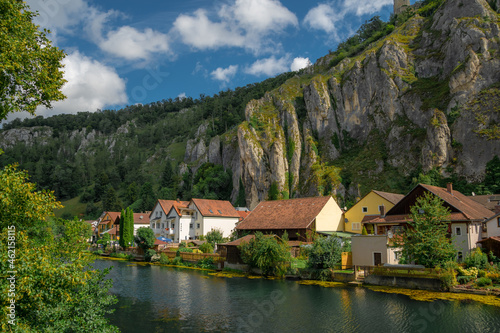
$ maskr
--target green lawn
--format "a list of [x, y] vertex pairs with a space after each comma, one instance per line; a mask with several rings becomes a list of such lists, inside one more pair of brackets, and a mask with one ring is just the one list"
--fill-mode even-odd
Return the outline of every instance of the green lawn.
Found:
[[64, 207], [61, 209], [55, 210], [54, 213], [56, 217], [60, 218], [67, 213], [72, 215], [70, 216], [75, 216], [80, 217], [80, 214], [85, 214], [86, 206], [86, 204], [80, 202], [80, 197], [75, 197], [75, 198], [65, 201], [61, 202]]

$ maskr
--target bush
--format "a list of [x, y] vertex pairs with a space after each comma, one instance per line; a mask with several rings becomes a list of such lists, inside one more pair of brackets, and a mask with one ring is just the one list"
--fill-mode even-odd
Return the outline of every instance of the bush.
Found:
[[179, 252], [179, 257], [181, 252], [188, 253], [193, 253], [193, 249], [192, 248], [188, 248], [182, 247], [183, 248], [178, 248], [180, 249], [176, 252]]
[[168, 265], [172, 263], [172, 262], [169, 258], [165, 253], [161, 253], [160, 256], [160, 260], [159, 260], [161, 264]]
[[155, 255], [156, 255], [156, 251], [155, 251], [152, 249], [147, 249], [145, 252], [145, 260], [149, 262], [150, 262], [152, 257]]
[[475, 279], [471, 276], [458, 276], [457, 278], [456, 276], [457, 283], [460, 284], [466, 284], [471, 281]]
[[187, 246], [187, 243], [185, 242], [180, 242], [179, 246], [178, 247], [179, 249], [184, 248], [188, 247]]
[[488, 278], [484, 277], [480, 278], [479, 277], [476, 281], [476, 285], [480, 287], [489, 286], [487, 285], [492, 285], [492, 280]]
[[475, 267], [479, 269], [485, 269], [488, 263], [488, 257], [484, 252], [483, 254], [480, 248], [477, 248], [465, 257], [463, 262], [464, 262], [465, 267], [468, 268]]
[[329, 279], [331, 275], [331, 269], [335, 269], [335, 267], [341, 265], [342, 242], [340, 238], [334, 237], [319, 237], [314, 242], [308, 254], [307, 268], [311, 270], [313, 277], [323, 280]]
[[205, 269], [214, 269], [218, 268], [214, 265], [213, 258], [209, 257], [207, 257], [197, 262], [196, 267], [199, 267]]
[[493, 283], [498, 284], [500, 284], [500, 273], [489, 273], [485, 276], [490, 279], [491, 279]]
[[207, 243], [209, 242], [205, 243], [204, 243], [199, 246], [199, 250], [200, 250], [204, 253], [213, 253], [214, 249], [214, 248], [211, 243]]
[[171, 261], [172, 265], [181, 265], [183, 264], [183, 260], [180, 256], [176, 256], [172, 261], [172, 263]]

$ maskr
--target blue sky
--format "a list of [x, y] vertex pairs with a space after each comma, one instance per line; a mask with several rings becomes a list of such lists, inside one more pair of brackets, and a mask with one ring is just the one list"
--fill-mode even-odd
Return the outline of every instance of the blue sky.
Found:
[[[300, 69], [323, 56], [356, 31], [362, 23], [376, 15], [387, 21], [393, 9], [393, 0], [338, 0], [324, 1], [282, 0], [185, 0], [179, 1], [121, 0], [26, 0], [32, 9], [39, 11], [40, 15], [35, 21], [40, 26], [51, 30], [50, 38], [56, 46], [65, 50], [68, 56], [64, 59], [66, 84], [62, 89], [68, 99], [55, 103], [52, 110], [38, 109], [38, 115], [50, 116], [55, 114], [102, 109], [115, 109], [138, 103], [144, 104], [164, 99], [188, 96], [198, 98], [201, 94], [212, 95], [220, 91], [254, 83], [287, 71]], [[9, 119], [24, 115], [15, 113]]]

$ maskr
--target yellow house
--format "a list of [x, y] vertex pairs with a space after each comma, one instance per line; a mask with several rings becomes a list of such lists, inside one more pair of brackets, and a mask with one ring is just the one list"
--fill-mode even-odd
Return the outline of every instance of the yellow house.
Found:
[[404, 195], [372, 190], [347, 211], [344, 215], [344, 231], [361, 234], [362, 230], [362, 222], [365, 216], [372, 216], [377, 217], [384, 214], [405, 196]]

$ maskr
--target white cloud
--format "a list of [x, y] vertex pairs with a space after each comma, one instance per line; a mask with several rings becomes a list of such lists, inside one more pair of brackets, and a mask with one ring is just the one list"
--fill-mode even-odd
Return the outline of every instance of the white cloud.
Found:
[[393, 5], [395, 1], [391, 0], [373, 0], [369, 1], [363, 0], [344, 0], [343, 6], [345, 11], [354, 13], [359, 16], [374, 13], [381, 10], [383, 6]]
[[235, 46], [242, 47], [244, 44], [244, 38], [236, 31], [232, 31], [228, 25], [224, 22], [220, 23], [215, 23], [210, 21], [205, 10], [200, 9], [195, 12], [193, 16], [187, 15], [179, 15], [174, 23], [174, 30], [179, 33], [184, 43], [202, 50], [207, 49], [212, 49], [227, 46]]
[[222, 68], [220, 67], [211, 73], [212, 77], [216, 80], [222, 81], [227, 83], [228, 82], [235, 76], [238, 70], [238, 65], [231, 65], [227, 68]]
[[393, 5], [393, 0], [374, 0], [370, 1], [362, 0], [336, 0], [338, 1], [319, 4], [307, 13], [304, 19], [304, 24], [312, 29], [325, 31], [326, 33], [331, 34], [333, 39], [339, 41], [341, 39], [338, 34], [338, 24], [342, 23], [343, 25], [346, 15], [352, 14], [359, 16], [370, 14], [380, 11], [382, 7], [389, 5]]
[[77, 52], [68, 55], [63, 61], [64, 66], [64, 77], [67, 81], [62, 88], [62, 92], [68, 97], [64, 100], [53, 103], [53, 109], [42, 108], [37, 111], [37, 115], [49, 116], [64, 113], [76, 113], [80, 111], [88, 111], [93, 112], [111, 105], [124, 104], [128, 102], [126, 91], [125, 81], [119, 77], [115, 70]]
[[[273, 41], [269, 36], [274, 33], [279, 33], [289, 26], [298, 26], [298, 18], [277, 0], [237, 0], [228, 5], [223, 5], [217, 13], [210, 13], [200, 8], [191, 15], [182, 14], [175, 20], [173, 30], [178, 33], [185, 44], [201, 50], [212, 49], [223, 47], [240, 47], [257, 53], [270, 50], [269, 45], [273, 45]], [[277, 47], [273, 46], [274, 52]]]
[[181, 93], [176, 97], [180, 99], [178, 100], [182, 100], [186, 98], [187, 96], [185, 92]]
[[245, 70], [245, 73], [257, 76], [265, 75], [268, 76], [273, 76], [285, 72], [289, 70], [289, 57], [283, 57], [278, 59], [273, 56], [272, 57], [258, 60]]
[[148, 28], [141, 32], [136, 29], [129, 26], [122, 26], [117, 30], [108, 32], [107, 39], [102, 40], [99, 44], [101, 49], [115, 56], [121, 57], [130, 60], [148, 60], [153, 53], [165, 53], [169, 51], [169, 45], [166, 35], [152, 30], [153, 29]]
[[311, 60], [310, 62], [309, 58], [296, 57], [293, 61], [291, 67], [291, 71], [297, 71], [310, 66], [311, 64]]

